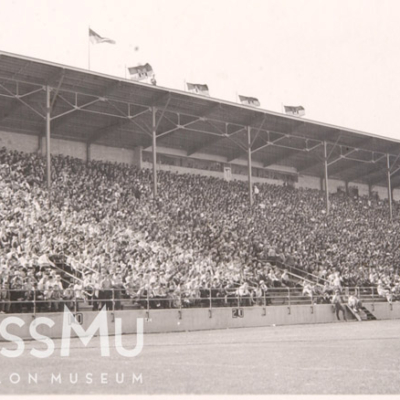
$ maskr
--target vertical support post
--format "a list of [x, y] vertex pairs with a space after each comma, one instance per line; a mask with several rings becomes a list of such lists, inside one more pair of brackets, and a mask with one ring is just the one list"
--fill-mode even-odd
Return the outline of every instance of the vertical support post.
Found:
[[115, 309], [115, 292], [113, 287], [112, 289], [112, 310], [114, 313]]
[[86, 145], [86, 164], [88, 165], [91, 160], [91, 145], [92, 144], [88, 143]]
[[327, 144], [325, 140], [324, 142], [324, 165], [325, 181], [325, 185], [326, 205], [326, 210], [327, 216], [329, 213], [329, 193], [328, 174], [328, 165], [327, 148]]
[[[91, 68], [90, 63], [90, 47], [91, 45], [90, 40], [90, 36], [88, 39], [88, 70], [92, 69]], [[89, 27], [89, 34], [90, 32], [90, 25]]]
[[156, 154], [156, 108], [152, 106], [152, 145], [153, 165], [153, 197], [157, 199], [157, 176], [156, 163], [157, 159]]
[[248, 173], [249, 193], [249, 200], [250, 208], [253, 204], [253, 200], [252, 185], [252, 158], [251, 139], [251, 130], [250, 126], [247, 127], [248, 145]]
[[43, 145], [42, 144], [43, 139], [42, 134], [42, 132], [38, 137], [38, 153], [41, 155], [43, 155], [42, 148]]
[[392, 202], [392, 197], [391, 184], [391, 180], [390, 161], [389, 154], [387, 154], [387, 171], [388, 187], [388, 191], [389, 209], [389, 218], [391, 222], [393, 217]]
[[209, 291], [210, 291], [209, 295], [210, 305], [210, 310], [212, 307], [212, 278], [210, 274]]
[[37, 308], [36, 307], [36, 290], [34, 287], [33, 292], [33, 313], [36, 317]]
[[50, 114], [51, 110], [50, 103], [50, 88], [48, 85], [46, 88], [46, 152], [47, 166], [46, 164], [47, 170], [47, 187], [50, 192], [51, 184], [51, 167], [50, 146], [50, 125], [51, 121]]

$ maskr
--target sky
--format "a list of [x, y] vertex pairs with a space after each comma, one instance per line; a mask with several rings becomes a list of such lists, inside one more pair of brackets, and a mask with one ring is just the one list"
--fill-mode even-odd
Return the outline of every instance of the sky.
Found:
[[[305, 118], [400, 140], [400, 121], [398, 110], [400, 103], [400, 1], [394, 0], [129, 0], [1, 0], [0, 27], [0, 50], [88, 70], [89, 53], [91, 70], [119, 77], [127, 77], [126, 67], [150, 62], [155, 72], [158, 86], [181, 90], [185, 89], [185, 82], [207, 84], [211, 97], [236, 102], [238, 94], [258, 98], [263, 109], [282, 113], [283, 105], [304, 106], [306, 114]], [[116, 44], [89, 44], [88, 35], [89, 26], [100, 35], [115, 40]]]

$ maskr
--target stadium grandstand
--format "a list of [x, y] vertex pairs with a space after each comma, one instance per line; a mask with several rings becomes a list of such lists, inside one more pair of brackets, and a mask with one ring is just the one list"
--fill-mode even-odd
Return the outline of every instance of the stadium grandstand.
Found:
[[330, 303], [335, 292], [392, 303], [400, 299], [400, 231], [399, 227], [400, 141], [220, 100], [109, 76], [0, 51], [0, 224], [1, 312], [59, 311], [63, 302], [73, 308], [95, 310], [104, 305], [109, 309], [142, 309], [191, 307], [262, 306], [292, 302]]

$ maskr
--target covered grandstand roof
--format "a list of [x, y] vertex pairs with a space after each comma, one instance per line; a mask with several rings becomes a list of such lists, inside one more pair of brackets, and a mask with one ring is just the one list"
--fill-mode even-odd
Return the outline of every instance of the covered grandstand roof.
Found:
[[387, 186], [387, 153], [389, 157], [392, 174], [392, 187], [400, 186], [400, 170], [399, 165], [400, 141], [349, 129], [199, 95], [142, 83], [0, 51], [0, 130], [45, 136], [46, 86], [52, 87], [51, 110], [51, 137], [123, 148], [148, 147], [152, 145], [153, 107], [155, 113], [157, 145], [182, 150], [189, 158], [199, 152], [224, 157], [228, 163], [238, 159], [247, 159], [248, 128], [250, 131], [252, 158], [267, 168], [273, 164], [296, 168], [299, 174], [323, 177], [324, 142], [327, 142], [329, 177], [348, 181]]

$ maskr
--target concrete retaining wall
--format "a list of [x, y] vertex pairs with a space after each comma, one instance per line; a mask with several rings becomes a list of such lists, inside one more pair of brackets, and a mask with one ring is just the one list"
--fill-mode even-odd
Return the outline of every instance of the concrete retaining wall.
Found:
[[364, 303], [363, 301], [363, 306], [369, 310], [378, 320], [400, 319], [400, 303], [389, 304], [385, 302], [379, 303]]
[[[115, 318], [122, 318], [122, 332], [126, 334], [136, 333], [137, 325], [137, 318], [144, 318], [144, 333], [153, 333], [189, 331], [268, 326], [275, 325], [293, 325], [300, 324], [333, 323], [338, 321], [331, 305], [298, 305], [290, 307], [282, 306], [254, 307], [242, 308], [243, 314], [233, 316], [234, 308], [217, 308], [213, 309], [201, 308], [197, 309], [149, 310], [132, 310], [107, 312], [108, 334], [115, 334]], [[31, 324], [35, 325], [38, 333], [53, 338], [60, 338], [62, 334], [64, 313], [44, 313], [34, 316], [30, 314], [0, 315], [0, 324], [9, 317], [19, 318], [24, 324], [20, 327], [14, 323], [7, 326], [7, 332], [23, 339], [31, 339], [29, 328]], [[379, 319], [400, 319], [400, 303], [391, 304], [385, 303], [367, 303], [363, 305]], [[72, 318], [68, 318], [68, 324], [80, 324], [83, 329], [87, 330], [97, 316], [96, 312], [85, 311], [77, 313], [77, 322]], [[51, 319], [54, 323], [53, 327], [49, 327], [41, 323], [43, 317]], [[78, 336], [72, 328], [71, 338]], [[355, 318], [347, 312], [348, 320]], [[0, 336], [0, 342], [6, 338]]]

